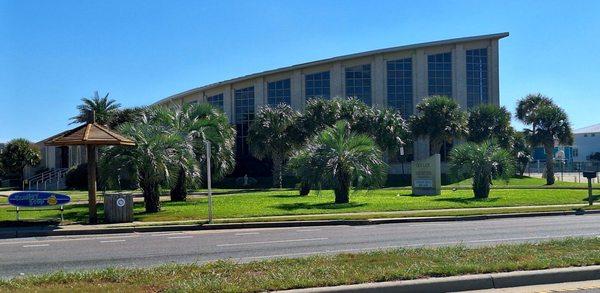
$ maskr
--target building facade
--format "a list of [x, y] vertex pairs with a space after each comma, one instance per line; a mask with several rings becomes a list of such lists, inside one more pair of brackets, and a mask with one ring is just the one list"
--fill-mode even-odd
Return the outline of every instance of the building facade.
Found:
[[600, 124], [596, 124], [594, 125], [574, 130], [574, 146], [573, 144], [574, 153], [573, 158], [574, 162], [581, 162], [579, 163], [590, 161], [590, 157], [596, 153], [600, 153]]
[[[397, 108], [404, 117], [412, 116], [416, 106], [423, 98], [433, 95], [444, 95], [455, 99], [463, 109], [467, 109], [482, 103], [499, 104], [499, 39], [507, 37], [508, 33], [493, 34], [445, 40], [383, 49], [331, 58], [277, 69], [244, 76], [195, 88], [163, 99], [154, 104], [209, 103], [223, 110], [237, 129], [238, 153], [247, 153], [247, 148], [245, 143], [249, 124], [260, 107], [285, 103], [300, 111], [304, 109], [307, 100], [311, 98], [355, 97], [372, 106]], [[423, 158], [429, 155], [429, 144], [421, 141], [415, 144], [414, 157]], [[392, 165], [392, 173], [397, 173], [402, 168]]]

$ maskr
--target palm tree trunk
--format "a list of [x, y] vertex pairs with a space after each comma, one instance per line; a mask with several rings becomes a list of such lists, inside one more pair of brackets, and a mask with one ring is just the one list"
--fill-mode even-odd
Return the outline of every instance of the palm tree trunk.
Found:
[[185, 201], [187, 197], [186, 182], [186, 176], [184, 168], [180, 168], [176, 181], [176, 183], [172, 188], [170, 192], [171, 200], [172, 201]]
[[490, 184], [491, 176], [488, 174], [483, 174], [478, 176], [474, 176], [473, 181], [473, 190], [475, 198], [481, 199], [486, 198], [488, 198], [490, 190]]
[[349, 202], [349, 193], [351, 182], [349, 174], [345, 174], [341, 171], [338, 177], [338, 186], [334, 189], [335, 197], [335, 202], [336, 204], [347, 203]]
[[554, 172], [554, 166], [553, 151], [554, 149], [552, 144], [545, 144], [544, 147], [546, 154], [546, 177], [547, 185], [553, 185], [555, 181]]
[[272, 177], [273, 175], [273, 186], [279, 186], [279, 188], [282, 188], [282, 162], [283, 160], [281, 155], [277, 154], [273, 154], [272, 160], [273, 162]]
[[145, 207], [147, 213], [152, 213], [159, 212], [161, 207], [160, 206], [160, 197], [159, 184], [155, 182], [143, 182], [142, 186], [144, 199]]
[[299, 194], [302, 196], [307, 196], [310, 192], [311, 188], [310, 183], [305, 181], [301, 181], [300, 183], [300, 187]]
[[441, 142], [437, 140], [432, 140], [430, 145], [431, 145], [430, 155], [440, 154], [441, 147], [443, 146], [443, 142]]

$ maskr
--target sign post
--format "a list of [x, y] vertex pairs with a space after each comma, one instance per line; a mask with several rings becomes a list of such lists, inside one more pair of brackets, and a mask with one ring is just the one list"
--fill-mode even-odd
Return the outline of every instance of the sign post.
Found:
[[427, 159], [412, 162], [411, 168], [412, 182], [412, 191], [414, 195], [441, 195], [441, 158], [439, 154], [435, 154]]
[[583, 174], [584, 177], [587, 178], [588, 182], [588, 202], [591, 207], [593, 204], [593, 197], [592, 180], [597, 177], [597, 175], [596, 171], [584, 171]]
[[207, 139], [206, 144], [207, 168], [207, 178], [208, 200], [208, 222], [212, 224], [212, 199], [211, 180], [211, 159], [210, 161], [211, 154], [211, 143]]
[[21, 192], [16, 192], [12, 194], [8, 197], [8, 203], [16, 207], [16, 218], [17, 222], [20, 218], [19, 215], [20, 207], [40, 207], [59, 206], [61, 213], [61, 220], [64, 220], [63, 211], [64, 213], [64, 205], [70, 202], [71, 198], [69, 196], [61, 194], [47, 192], [33, 191], [25, 191]]

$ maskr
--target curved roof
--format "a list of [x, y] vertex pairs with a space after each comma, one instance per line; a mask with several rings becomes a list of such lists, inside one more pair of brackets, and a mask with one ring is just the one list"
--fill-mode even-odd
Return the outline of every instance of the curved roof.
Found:
[[600, 123], [598, 124], [596, 124], [589, 126], [577, 129], [574, 130], [574, 134], [594, 133], [600, 133]]
[[417, 49], [429, 47], [482, 40], [491, 39], [499, 39], [509, 36], [508, 32], [501, 33], [449, 39], [437, 41], [406, 45], [387, 48], [351, 54], [304, 63], [261, 72], [243, 76], [191, 89], [162, 99], [154, 104], [160, 104], [168, 101], [199, 92], [203, 90], [218, 86], [225, 85], [250, 79], [265, 75], [305, 68], [332, 62], [341, 61], [378, 54], [400, 51]]

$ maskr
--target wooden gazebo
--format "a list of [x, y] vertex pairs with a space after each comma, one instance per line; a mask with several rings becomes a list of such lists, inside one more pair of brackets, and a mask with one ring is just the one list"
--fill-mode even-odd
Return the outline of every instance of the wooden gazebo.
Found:
[[96, 192], [96, 175], [97, 161], [96, 154], [98, 146], [109, 145], [115, 145], [134, 146], [135, 142], [95, 122], [95, 114], [92, 114], [92, 121], [80, 126], [51, 137], [43, 143], [48, 146], [61, 146], [86, 145], [87, 159], [88, 183], [89, 217], [89, 223], [93, 224], [97, 223]]

